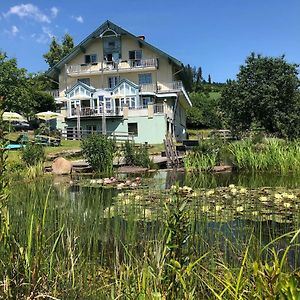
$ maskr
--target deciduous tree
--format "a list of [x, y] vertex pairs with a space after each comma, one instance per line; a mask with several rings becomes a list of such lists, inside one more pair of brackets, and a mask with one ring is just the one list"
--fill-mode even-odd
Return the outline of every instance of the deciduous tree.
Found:
[[237, 75], [237, 79], [233, 81], [229, 81], [222, 94], [221, 107], [227, 117], [228, 123], [232, 129], [238, 132], [249, 129], [254, 125], [263, 127], [267, 132], [275, 134], [281, 137], [294, 138], [300, 136], [300, 103], [299, 90], [300, 82], [298, 76], [298, 65], [288, 63], [284, 56], [278, 57], [266, 57], [252, 53], [246, 60], [245, 64], [240, 67], [240, 71]]

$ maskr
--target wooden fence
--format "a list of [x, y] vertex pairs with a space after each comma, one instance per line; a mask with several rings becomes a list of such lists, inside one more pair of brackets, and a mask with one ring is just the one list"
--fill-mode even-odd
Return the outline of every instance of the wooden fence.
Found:
[[[103, 135], [102, 131], [94, 130], [81, 130], [78, 132], [76, 128], [67, 128], [66, 130], [62, 132], [62, 139], [71, 140], [80, 140], [92, 134], [98, 134]], [[129, 141], [133, 142], [134, 140], [134, 135], [133, 133], [123, 132], [107, 132], [106, 134], [109, 138], [113, 138], [117, 141]]]

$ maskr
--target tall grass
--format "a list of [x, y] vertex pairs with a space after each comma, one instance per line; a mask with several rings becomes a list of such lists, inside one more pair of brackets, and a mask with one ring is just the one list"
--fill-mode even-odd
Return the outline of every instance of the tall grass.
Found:
[[270, 171], [283, 174], [292, 173], [300, 173], [300, 141], [285, 141], [274, 139], [270, 139], [264, 143], [258, 144], [254, 144], [249, 140], [245, 140], [232, 143], [227, 147], [231, 155], [232, 162], [237, 169], [242, 170], [255, 172], [256, 171]]
[[[10, 276], [12, 299], [51, 297], [62, 299], [130, 299], [134, 298], [145, 299], [254, 299], [256, 294], [264, 298], [265, 289], [258, 287], [260, 282], [267, 284], [278, 294], [285, 293], [284, 283], [291, 284], [297, 278], [294, 273], [299, 262], [294, 255], [298, 250], [296, 204], [298, 200], [286, 198], [291, 203], [293, 210], [286, 208], [287, 220], [291, 220], [290, 215], [294, 216], [294, 222], [280, 225], [268, 220], [270, 204], [264, 204], [252, 194], [235, 194], [242, 189], [232, 187], [209, 190], [203, 189], [192, 191], [187, 187], [181, 188], [175, 187], [165, 192], [146, 190], [117, 194], [116, 191], [97, 188], [83, 188], [74, 195], [75, 187], [68, 189], [63, 185], [51, 186], [51, 178], [43, 178], [26, 185], [17, 184], [12, 186], [13, 191], [8, 207], [10, 214], [10, 236], [14, 236], [8, 256], [1, 256], [0, 272], [1, 276], [11, 267]], [[265, 274], [268, 262], [268, 271], [276, 262], [275, 253], [282, 266], [274, 271], [279, 272], [281, 278], [272, 285]], [[250, 221], [253, 210], [263, 212]], [[274, 198], [275, 192], [270, 191], [266, 196], [270, 200]], [[4, 280], [0, 281], [0, 294], [3, 295]], [[282, 249], [288, 249], [288, 253], [282, 261]], [[238, 212], [236, 207], [245, 207], [244, 214]], [[278, 215], [283, 213], [278, 202], [277, 207]], [[5, 251], [1, 243], [0, 252]], [[244, 202], [245, 197], [252, 202]], [[290, 236], [285, 232], [293, 232]], [[258, 191], [257, 197], [262, 196]]]

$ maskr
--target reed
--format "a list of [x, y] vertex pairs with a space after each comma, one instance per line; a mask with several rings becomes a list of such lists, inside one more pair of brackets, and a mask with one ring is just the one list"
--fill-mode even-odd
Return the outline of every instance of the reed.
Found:
[[282, 174], [293, 173], [300, 173], [300, 141], [285, 141], [274, 139], [270, 139], [264, 143], [258, 144], [254, 144], [249, 140], [245, 140], [229, 144], [228, 149], [231, 155], [231, 159], [233, 164], [237, 169], [241, 170], [254, 172], [259, 171], [259, 172], [264, 171], [274, 172]]
[[276, 297], [292, 295], [297, 298], [299, 291], [299, 283], [297, 275], [299, 244], [299, 211], [300, 199], [298, 190], [268, 189], [247, 189], [235, 186], [193, 189], [189, 187], [172, 186], [170, 190], [162, 191], [147, 188], [118, 192], [114, 190], [92, 187], [67, 186], [63, 184], [53, 184], [52, 177], [41, 177], [26, 184], [12, 183], [10, 198], [6, 205], [9, 216], [9, 238], [7, 247], [0, 243], [0, 297], [15, 299], [37, 299], [41, 298], [58, 299], [253, 299], [268, 299], [270, 292]]

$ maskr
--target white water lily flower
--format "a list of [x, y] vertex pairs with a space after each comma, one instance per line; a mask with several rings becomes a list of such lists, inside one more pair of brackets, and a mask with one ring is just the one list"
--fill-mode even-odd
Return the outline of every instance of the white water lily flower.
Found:
[[236, 188], [232, 188], [231, 191], [232, 194], [235, 195], [237, 194], [237, 189]]
[[214, 190], [210, 190], [206, 192], [206, 196], [210, 196], [210, 195], [214, 194]]
[[291, 206], [291, 204], [287, 202], [283, 203], [283, 206], [286, 208], [290, 208]]
[[209, 206], [205, 205], [207, 206], [203, 206], [202, 209], [203, 212], [208, 212], [209, 210]]
[[240, 191], [241, 194], [243, 194], [247, 193], [247, 190], [245, 188], [241, 188]]
[[219, 205], [216, 205], [215, 209], [216, 211], [217, 212], [221, 210], [222, 210], [223, 207]]
[[262, 196], [258, 199], [262, 202], [267, 202], [268, 200], [268, 198], [266, 196]]
[[240, 212], [244, 211], [244, 210], [243, 206], [240, 206], [236, 208], [237, 213], [238, 212]]

